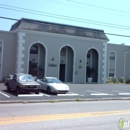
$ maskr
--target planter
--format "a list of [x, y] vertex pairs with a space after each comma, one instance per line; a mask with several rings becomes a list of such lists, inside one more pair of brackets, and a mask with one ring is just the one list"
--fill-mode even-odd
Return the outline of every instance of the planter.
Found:
[[88, 79], [88, 83], [91, 83], [92, 81], [92, 77], [89, 77]]

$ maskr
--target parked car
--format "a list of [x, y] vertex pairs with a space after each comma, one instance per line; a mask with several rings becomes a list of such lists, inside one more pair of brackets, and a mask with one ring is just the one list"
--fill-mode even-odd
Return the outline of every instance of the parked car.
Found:
[[65, 84], [61, 81], [55, 77], [44, 77], [46, 78], [38, 79], [37, 78], [37, 82], [40, 83], [41, 87], [41, 89], [47, 91], [49, 93], [57, 93], [55, 94], [62, 93], [67, 93], [69, 90], [69, 86]]
[[8, 87], [7, 88], [8, 91], [15, 90], [17, 95], [21, 93], [22, 92], [36, 92], [34, 93], [39, 94], [40, 90], [41, 92], [41, 87], [39, 83], [36, 81], [35, 80], [33, 76], [32, 75], [20, 73], [21, 74], [18, 74], [10, 75], [8, 79], [7, 77], [4, 82], [4, 85]]

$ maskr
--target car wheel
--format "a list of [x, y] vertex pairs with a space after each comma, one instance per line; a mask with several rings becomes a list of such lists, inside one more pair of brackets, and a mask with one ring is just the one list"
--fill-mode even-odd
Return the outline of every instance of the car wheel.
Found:
[[7, 89], [10, 93], [11, 90], [9, 86], [9, 84], [7, 84]]
[[20, 93], [20, 88], [18, 86], [16, 89], [16, 95], [18, 96]]
[[35, 92], [35, 94], [39, 94], [39, 92]]
[[47, 89], [47, 93], [50, 94], [51, 92], [51, 90], [49, 86]]

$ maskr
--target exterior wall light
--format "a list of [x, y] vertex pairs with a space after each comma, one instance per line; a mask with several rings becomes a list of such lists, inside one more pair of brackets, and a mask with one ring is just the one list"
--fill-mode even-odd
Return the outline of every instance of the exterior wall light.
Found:
[[52, 61], [54, 61], [54, 57], [53, 56]]

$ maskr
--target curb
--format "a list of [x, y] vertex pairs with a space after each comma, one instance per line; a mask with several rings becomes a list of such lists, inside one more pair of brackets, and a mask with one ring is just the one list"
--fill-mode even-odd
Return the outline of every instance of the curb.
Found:
[[105, 101], [120, 100], [130, 100], [130, 97], [126, 97], [128, 98], [100, 98], [92, 99], [94, 98], [84, 99], [79, 99], [81, 98], [73, 99], [62, 99], [54, 100], [56, 99], [52, 100], [13, 100], [9, 101], [9, 100], [4, 101], [0, 101], [0, 104], [5, 104], [20, 103], [26, 104], [29, 103], [51, 103], [66, 102], [78, 102], [89, 101], [87, 102], [92, 101]]

